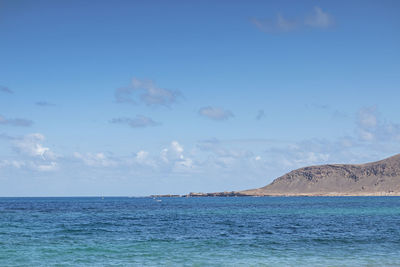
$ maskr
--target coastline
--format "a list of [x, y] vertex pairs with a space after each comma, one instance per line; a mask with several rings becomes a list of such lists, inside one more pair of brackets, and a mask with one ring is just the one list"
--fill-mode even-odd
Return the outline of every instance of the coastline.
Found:
[[254, 193], [256, 194], [245, 193], [242, 191], [232, 191], [230, 192], [203, 193], [192, 193], [181, 195], [172, 194], [150, 195], [150, 197], [180, 197], [184, 198], [193, 197], [323, 197], [354, 197], [361, 196], [359, 197], [368, 196], [400, 196], [400, 192], [374, 192], [352, 193], [348, 192], [344, 193], [337, 192], [311, 193], [291, 193], [286, 194], [278, 193], [260, 194]]

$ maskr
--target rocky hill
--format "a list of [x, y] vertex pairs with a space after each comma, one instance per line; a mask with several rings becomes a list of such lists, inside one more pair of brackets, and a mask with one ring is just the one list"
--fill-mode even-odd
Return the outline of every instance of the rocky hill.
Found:
[[276, 179], [270, 184], [262, 188], [235, 192], [239, 195], [260, 196], [300, 196], [304, 195], [311, 196], [337, 196], [356, 195], [360, 196], [365, 195], [400, 195], [400, 154], [377, 162], [356, 165], [340, 164], [313, 166], [301, 168], [290, 172]]

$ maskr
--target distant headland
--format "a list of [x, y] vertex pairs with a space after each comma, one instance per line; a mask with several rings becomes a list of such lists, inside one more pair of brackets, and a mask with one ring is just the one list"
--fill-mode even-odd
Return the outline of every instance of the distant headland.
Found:
[[400, 196], [400, 154], [388, 158], [380, 161], [363, 164], [331, 164], [305, 167], [290, 172], [276, 179], [268, 185], [257, 189], [239, 191], [208, 193], [192, 193], [185, 195], [155, 195], [152, 197], [230, 197], [253, 196]]

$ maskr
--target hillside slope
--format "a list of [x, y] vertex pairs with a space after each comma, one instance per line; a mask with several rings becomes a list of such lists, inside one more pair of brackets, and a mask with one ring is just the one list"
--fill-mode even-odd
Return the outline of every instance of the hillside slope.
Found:
[[380, 161], [364, 164], [355, 165], [343, 164], [336, 164], [305, 167], [290, 172], [276, 179], [270, 184], [262, 188], [235, 192], [239, 195], [254, 195], [258, 196], [269, 195], [275, 196], [304, 195], [391, 195], [400, 195], [400, 154], [394, 156]]

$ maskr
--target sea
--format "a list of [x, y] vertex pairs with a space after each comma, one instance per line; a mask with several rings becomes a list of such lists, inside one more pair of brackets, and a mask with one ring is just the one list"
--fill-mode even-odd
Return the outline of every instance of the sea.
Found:
[[400, 266], [400, 197], [216, 197], [164, 198], [94, 197], [72, 198], [0, 198], [0, 266]]

